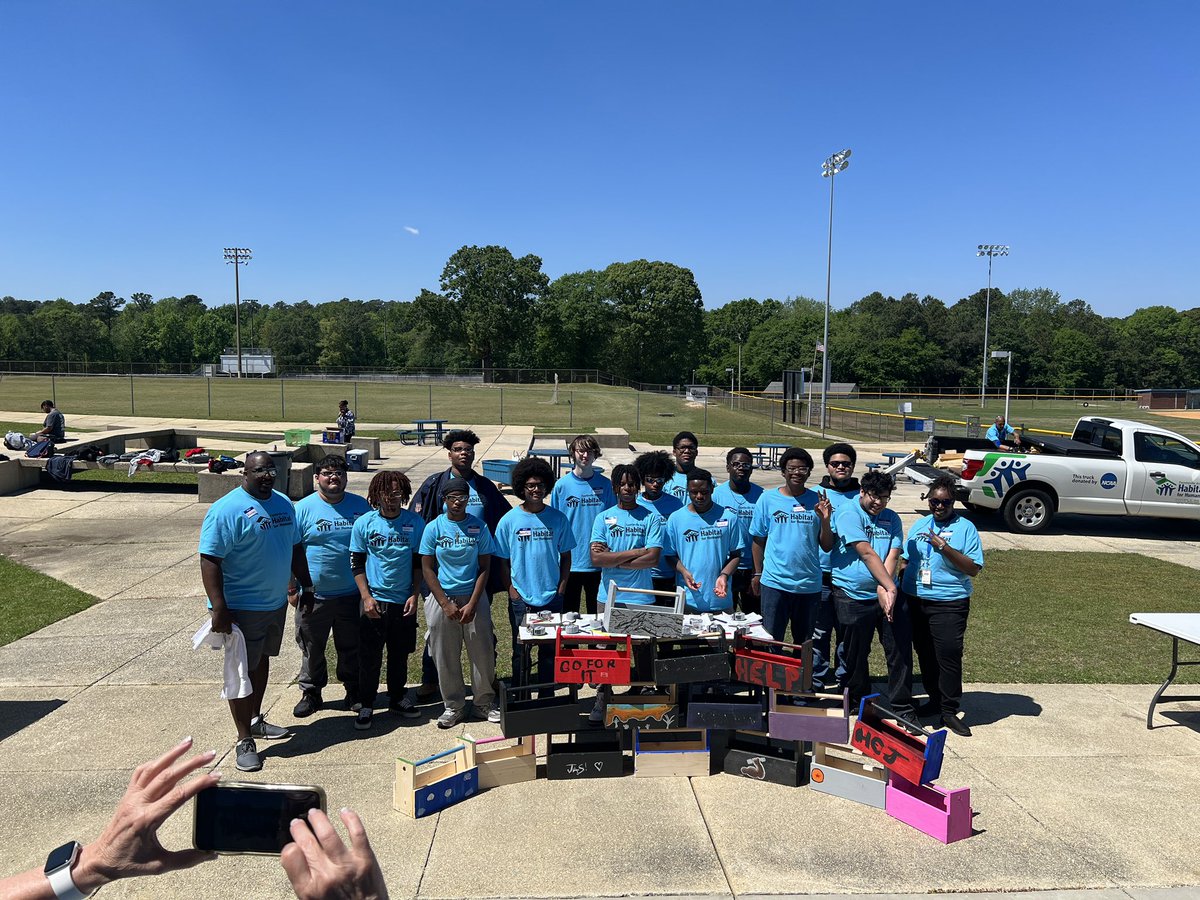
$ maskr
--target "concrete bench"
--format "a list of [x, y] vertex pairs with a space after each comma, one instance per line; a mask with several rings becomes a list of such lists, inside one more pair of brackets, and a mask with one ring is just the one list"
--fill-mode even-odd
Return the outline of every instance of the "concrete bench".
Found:
[[[614, 449], [629, 450], [629, 436], [626, 430], [618, 428], [597, 428], [592, 435], [602, 449]], [[578, 433], [536, 433], [531, 442], [531, 446], [535, 443], [541, 443], [552, 444], [560, 440], [565, 445], [575, 438]]]
[[369, 459], [381, 459], [381, 442], [379, 438], [369, 437], [361, 437], [356, 435], [351, 437], [350, 442], [350, 449], [367, 450]]

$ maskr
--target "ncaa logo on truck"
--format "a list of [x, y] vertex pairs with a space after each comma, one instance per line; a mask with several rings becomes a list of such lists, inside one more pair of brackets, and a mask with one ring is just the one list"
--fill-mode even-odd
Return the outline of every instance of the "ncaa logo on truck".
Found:
[[1101, 476], [1100, 485], [1104, 490], [1109, 490], [1116, 487], [1118, 482], [1116, 474], [1110, 472]]

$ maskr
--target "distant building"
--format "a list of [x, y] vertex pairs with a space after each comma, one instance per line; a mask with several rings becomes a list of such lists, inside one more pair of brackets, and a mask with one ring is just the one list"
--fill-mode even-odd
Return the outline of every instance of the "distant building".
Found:
[[[274, 375], [276, 371], [274, 356], [270, 349], [254, 348], [243, 348], [241, 352], [241, 372], [243, 376], [253, 375], [255, 376]], [[239, 371], [237, 350], [227, 349], [220, 356], [220, 361], [218, 369], [219, 374], [237, 376]]]
[[1200, 395], [1200, 391], [1191, 391], [1184, 389], [1142, 389], [1133, 391], [1136, 396], [1139, 409], [1175, 409], [1198, 408], [1189, 406], [1189, 394], [1196, 394]]

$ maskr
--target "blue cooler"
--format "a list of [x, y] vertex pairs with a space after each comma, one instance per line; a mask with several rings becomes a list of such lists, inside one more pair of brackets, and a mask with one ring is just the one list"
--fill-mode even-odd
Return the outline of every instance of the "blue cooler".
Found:
[[364, 472], [368, 471], [368, 466], [367, 451], [362, 449], [351, 450], [346, 453], [346, 461], [348, 471], [357, 472]]

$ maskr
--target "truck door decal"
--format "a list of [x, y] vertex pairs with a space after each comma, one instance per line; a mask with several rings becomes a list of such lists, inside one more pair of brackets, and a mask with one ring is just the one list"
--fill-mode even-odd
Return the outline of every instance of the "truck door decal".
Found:
[[1030, 463], [1022, 461], [1021, 457], [996, 454], [986, 454], [984, 461], [984, 467], [980, 475], [988, 474], [984, 480], [985, 486], [981, 489], [986, 496], [1000, 498], [1017, 482], [1025, 481]]

